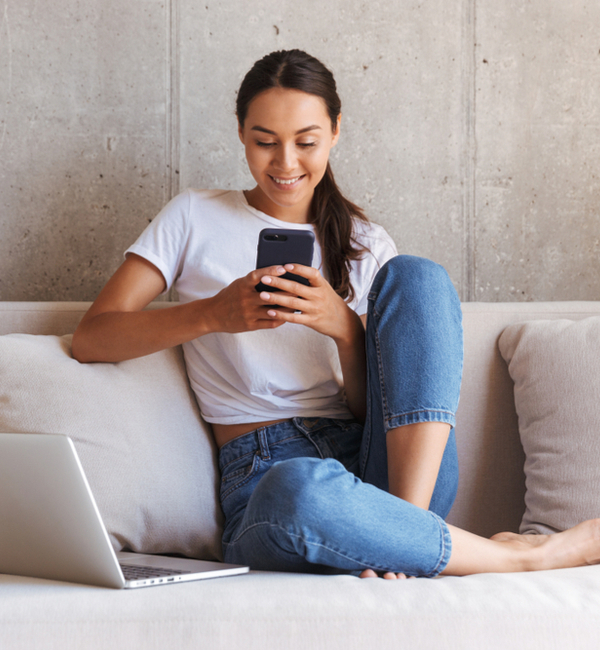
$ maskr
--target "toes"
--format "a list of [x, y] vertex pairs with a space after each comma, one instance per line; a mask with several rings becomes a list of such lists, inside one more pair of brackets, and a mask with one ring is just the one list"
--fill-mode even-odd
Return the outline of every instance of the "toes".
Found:
[[379, 574], [373, 570], [367, 569], [362, 572], [359, 577], [362, 578], [376, 578], [380, 577], [387, 580], [398, 580], [414, 579], [416, 576], [407, 576], [406, 574], [402, 573], [387, 572]]

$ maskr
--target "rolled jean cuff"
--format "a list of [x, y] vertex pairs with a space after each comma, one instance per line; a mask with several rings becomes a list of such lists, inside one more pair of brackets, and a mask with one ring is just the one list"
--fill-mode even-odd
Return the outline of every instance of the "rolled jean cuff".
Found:
[[385, 418], [384, 424], [386, 433], [390, 430], [394, 428], [411, 424], [427, 422], [435, 422], [448, 423], [453, 429], [456, 424], [455, 412], [440, 410], [424, 409], [422, 410], [417, 410]]
[[440, 527], [441, 536], [440, 537], [440, 551], [438, 563], [432, 571], [424, 577], [428, 577], [430, 578], [438, 576], [446, 567], [450, 559], [452, 550], [452, 541], [449, 529], [447, 525], [443, 519], [434, 513], [429, 513], [434, 517], [435, 517]]

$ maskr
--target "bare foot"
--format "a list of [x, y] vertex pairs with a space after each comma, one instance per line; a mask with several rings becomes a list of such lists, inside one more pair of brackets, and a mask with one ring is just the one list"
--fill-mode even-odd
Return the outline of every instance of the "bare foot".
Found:
[[550, 535], [539, 535], [535, 534], [519, 535], [508, 532], [503, 532], [493, 536], [491, 540], [504, 543], [518, 551], [525, 551], [529, 557], [529, 561], [526, 565], [525, 570], [532, 570], [566, 568], [596, 564], [600, 563], [600, 519], [585, 521], [566, 531]]
[[538, 546], [544, 543], [544, 542], [549, 535], [535, 534], [520, 535], [512, 532], [501, 532], [494, 535], [490, 539], [495, 541], [506, 542], [513, 542], [515, 545], [519, 543], [528, 548], [532, 546]]

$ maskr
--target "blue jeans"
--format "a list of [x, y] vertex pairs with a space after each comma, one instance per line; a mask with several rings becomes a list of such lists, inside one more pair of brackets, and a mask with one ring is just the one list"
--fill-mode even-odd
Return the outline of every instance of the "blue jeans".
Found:
[[[250, 565], [252, 569], [330, 573], [359, 572], [368, 568], [381, 572], [392, 571], [417, 576], [435, 576], [443, 570], [451, 555], [451, 538], [444, 520], [453, 504], [458, 484], [458, 468], [454, 427], [462, 370], [462, 330], [460, 302], [445, 269], [425, 259], [400, 255], [383, 266], [371, 287], [366, 333], [368, 375], [367, 417], [364, 425], [355, 420], [316, 418], [295, 418], [250, 432], [225, 444], [220, 450], [221, 502], [225, 517], [223, 544], [225, 561]], [[428, 512], [388, 493], [386, 435], [390, 429], [407, 424], [427, 421], [446, 422], [452, 426]]]

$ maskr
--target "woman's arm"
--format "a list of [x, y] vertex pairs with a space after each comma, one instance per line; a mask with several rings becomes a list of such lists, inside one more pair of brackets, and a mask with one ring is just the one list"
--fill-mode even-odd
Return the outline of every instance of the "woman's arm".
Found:
[[[165, 289], [165, 281], [161, 273], [153, 264], [134, 254], [130, 254], [109, 281], [82, 320], [73, 337], [72, 349], [74, 357], [81, 362], [115, 362], [147, 355], [186, 342], [210, 332], [237, 332], [278, 327], [285, 322], [266, 316], [266, 308], [254, 288], [261, 274], [255, 271], [237, 280], [213, 297], [163, 309], [141, 311]], [[276, 276], [277, 271], [274, 266], [269, 271]]]
[[[366, 415], [366, 372], [365, 329], [361, 319], [332, 288], [317, 269], [300, 265], [286, 265], [284, 269], [280, 269], [278, 275], [286, 271], [291, 271], [310, 280], [310, 287], [278, 277], [267, 274], [267, 270], [262, 270], [261, 282], [282, 290], [276, 293], [262, 292], [259, 297], [269, 308], [267, 312], [269, 317], [287, 322], [303, 324], [321, 333], [331, 337], [336, 343], [340, 360], [348, 406], [353, 415], [363, 423]], [[273, 304], [285, 307], [287, 311], [274, 309]]]
[[366, 366], [365, 333], [364, 325], [361, 319], [356, 313], [346, 306], [349, 313], [350, 325], [348, 332], [350, 337], [334, 339], [337, 345], [343, 377], [347, 403], [352, 413], [360, 422], [364, 423], [366, 418]]
[[114, 362], [143, 356], [176, 345], [194, 334], [201, 325], [194, 314], [198, 307], [192, 304], [159, 310], [141, 311], [165, 289], [165, 281], [159, 270], [152, 264], [139, 256], [130, 254], [109, 281], [82, 320], [74, 334], [72, 346], [73, 355], [79, 362]]

